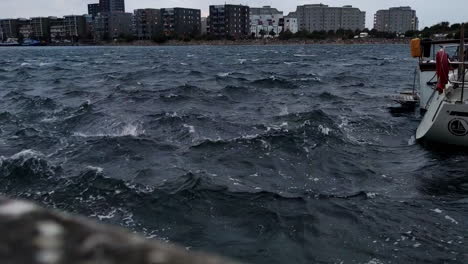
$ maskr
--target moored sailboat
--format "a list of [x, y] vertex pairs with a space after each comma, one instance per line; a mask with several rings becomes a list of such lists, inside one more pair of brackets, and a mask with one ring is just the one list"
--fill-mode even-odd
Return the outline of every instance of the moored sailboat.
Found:
[[464, 25], [462, 25], [460, 43], [457, 50], [458, 57], [452, 57], [446, 52], [447, 46], [442, 46], [441, 50], [437, 53], [437, 58], [434, 66], [436, 71], [437, 81], [437, 89], [434, 85], [430, 90], [425, 91], [421, 89], [421, 94], [426, 94], [421, 98], [427, 98], [427, 103], [422, 101], [422, 107], [427, 110], [417, 130], [416, 135], [416, 140], [424, 140], [453, 145], [468, 146], [468, 88], [465, 82], [468, 80], [467, 69], [468, 64], [467, 59], [467, 55], [464, 37]]

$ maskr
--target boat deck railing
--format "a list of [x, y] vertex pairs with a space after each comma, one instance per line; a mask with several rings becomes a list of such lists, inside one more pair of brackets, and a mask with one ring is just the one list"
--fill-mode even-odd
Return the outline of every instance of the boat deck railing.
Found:
[[458, 75], [458, 80], [449, 81], [454, 85], [454, 89], [462, 88], [461, 89], [460, 98], [459, 103], [464, 103], [464, 93], [466, 81], [467, 67], [465, 66], [468, 66], [468, 61], [462, 61], [458, 62], [449, 62], [450, 65], [457, 65], [458, 67], [459, 74]]

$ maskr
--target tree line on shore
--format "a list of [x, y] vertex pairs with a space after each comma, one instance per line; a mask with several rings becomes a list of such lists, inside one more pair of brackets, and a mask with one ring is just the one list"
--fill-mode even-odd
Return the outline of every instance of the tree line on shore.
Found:
[[[459, 23], [450, 24], [449, 22], [441, 22], [430, 27], [426, 27], [419, 31], [409, 31], [405, 33], [406, 38], [407, 37], [433, 38], [435, 36], [439, 35], [443, 36], [448, 39], [460, 39], [461, 24]], [[468, 26], [465, 26], [465, 36], [468, 36]]]

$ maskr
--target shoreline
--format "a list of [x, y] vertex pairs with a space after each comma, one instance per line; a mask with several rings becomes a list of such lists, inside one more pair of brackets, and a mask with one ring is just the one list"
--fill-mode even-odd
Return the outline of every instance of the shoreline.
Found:
[[[382, 44], [386, 45], [397, 44], [408, 44], [410, 40], [409, 38], [395, 39], [369, 38], [364, 39], [351, 39], [347, 40], [337, 39], [317, 40], [307, 39], [292, 39], [288, 40], [270, 39], [262, 39], [264, 40], [257, 39], [253, 40], [249, 39], [245, 40], [192, 40], [188, 41], [176, 40], [169, 40], [163, 43], [159, 43], [149, 40], [140, 40], [129, 42], [109, 42], [87, 43], [79, 43], [74, 45], [70, 44], [51, 44], [41, 45], [41, 47], [76, 47], [97, 46], [95, 47], [104, 46], [131, 46], [140, 47], [163, 46], [274, 46], [307, 45], [377, 45]], [[11, 46], [15, 48], [19, 46]]]
[[343, 40], [339, 39], [319, 40], [301, 40], [297, 39], [291, 40], [268, 39], [262, 40], [238, 40], [234, 41], [226, 40], [212, 40], [208, 41], [204, 40], [193, 40], [189, 41], [171, 40], [162, 43], [158, 43], [148, 40], [142, 41], [142, 40], [126, 43], [118, 42], [120, 43], [96, 43], [95, 46], [256, 46], [293, 45], [324, 45], [328, 44], [335, 45], [361, 45], [384, 44], [408, 44], [410, 39], [359, 39]]

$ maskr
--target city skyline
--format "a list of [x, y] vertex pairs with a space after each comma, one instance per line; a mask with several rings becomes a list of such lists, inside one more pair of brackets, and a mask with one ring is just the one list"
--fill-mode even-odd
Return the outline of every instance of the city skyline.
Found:
[[[327, 4], [331, 6], [335, 6], [352, 5], [366, 12], [366, 27], [373, 28], [374, 14], [379, 10], [399, 6], [410, 6], [415, 9], [420, 20], [420, 29], [444, 21], [448, 21], [452, 23], [466, 22], [466, 18], [462, 9], [453, 7], [466, 5], [466, 0], [452, 0], [450, 6], [439, 1], [415, 0], [410, 1], [394, 0], [383, 3], [372, 0], [332, 0], [310, 1], [295, 0], [286, 2], [277, 0], [261, 1], [244, 0], [239, 2], [227, 2], [234, 4], [242, 4], [257, 7], [266, 5], [270, 5], [277, 8], [286, 14], [296, 10], [297, 5], [320, 3]], [[6, 18], [44, 16], [59, 16], [75, 14], [78, 15], [87, 13], [87, 5], [96, 2], [95, 0], [2, 0], [0, 3], [0, 18]], [[133, 12], [134, 9], [141, 8], [151, 8], [178, 7], [197, 8], [202, 10], [202, 16], [208, 16], [209, 5], [214, 4], [223, 4], [225, 1], [201, 0], [192, 1], [182, 0], [173, 0], [162, 2], [151, 0], [126, 0], [126, 12]], [[31, 7], [25, 10], [25, 6]]]

